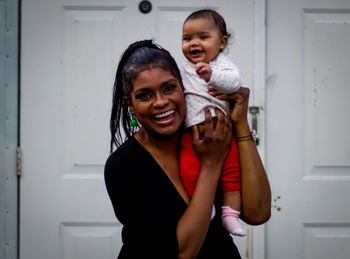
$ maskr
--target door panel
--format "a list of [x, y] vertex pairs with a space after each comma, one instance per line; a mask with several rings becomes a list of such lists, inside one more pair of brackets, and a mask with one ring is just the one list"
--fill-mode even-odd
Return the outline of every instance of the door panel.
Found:
[[[153, 9], [149, 14], [141, 14], [138, 9], [139, 1], [93, 1], [71, 0], [58, 1], [31, 0], [22, 2], [21, 99], [21, 138], [23, 153], [23, 175], [21, 181], [21, 231], [20, 244], [21, 258], [29, 259], [46, 258], [54, 259], [63, 258], [75, 259], [84, 258], [115, 258], [121, 246], [121, 226], [115, 218], [103, 181], [103, 167], [108, 155], [109, 147], [109, 116], [111, 105], [112, 89], [116, 68], [122, 52], [132, 41], [152, 38], [163, 46], [171, 51], [177, 60], [182, 60], [181, 45], [181, 32], [182, 24], [186, 16], [195, 9], [211, 6], [219, 11], [226, 19], [228, 26], [236, 32], [236, 44], [230, 46], [229, 54], [241, 69], [247, 85], [253, 83], [253, 57], [252, 53], [253, 23], [253, 1], [175, 1], [152, 1]], [[245, 238], [235, 238], [243, 255], [245, 251], [247, 242]]]
[[350, 230], [350, 202], [346, 197], [350, 197], [350, 139], [347, 133], [350, 129], [350, 122], [348, 113], [350, 106], [349, 100], [350, 96], [349, 78], [350, 72], [350, 55], [348, 49], [350, 42], [350, 1], [308, 1], [268, 1], [267, 46], [267, 73], [268, 77], [267, 94], [267, 165], [273, 192], [273, 215], [267, 226], [267, 258], [313, 258], [317, 259], [336, 258], [349, 258], [350, 250], [349, 242]]

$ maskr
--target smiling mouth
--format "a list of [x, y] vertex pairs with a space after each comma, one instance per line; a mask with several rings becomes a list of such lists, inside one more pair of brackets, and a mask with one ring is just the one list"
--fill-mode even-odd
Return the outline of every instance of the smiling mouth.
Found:
[[191, 53], [189, 54], [193, 55], [197, 55], [202, 53], [202, 51], [200, 50], [194, 50], [189, 52]]
[[161, 114], [158, 114], [154, 116], [156, 118], [154, 119], [160, 120], [168, 117], [174, 114], [175, 112], [175, 110], [170, 110]]

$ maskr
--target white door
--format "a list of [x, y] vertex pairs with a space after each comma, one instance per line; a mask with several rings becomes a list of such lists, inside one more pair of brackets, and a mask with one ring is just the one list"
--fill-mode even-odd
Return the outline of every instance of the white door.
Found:
[[[109, 151], [109, 116], [111, 104], [112, 88], [116, 67], [123, 50], [133, 41], [151, 38], [171, 51], [178, 60], [182, 60], [181, 45], [181, 27], [186, 16], [195, 9], [211, 6], [219, 11], [226, 19], [229, 29], [236, 34], [235, 44], [230, 46], [229, 54], [241, 69], [247, 86], [253, 87], [254, 51], [254, 25], [253, 21], [254, 9], [254, 1], [241, 0], [237, 1], [224, 0], [168, 1], [154, 0], [151, 12], [147, 14], [140, 13], [138, 6], [140, 1], [110, 0], [99, 1], [67, 0], [48, 1], [44, 0], [27, 0], [22, 2], [21, 96], [21, 142], [23, 153], [23, 175], [21, 179], [20, 210], [20, 254], [22, 259], [44, 259], [115, 258], [121, 245], [120, 231], [122, 227], [116, 221], [104, 184], [103, 169]], [[243, 256], [245, 254], [246, 239], [237, 240]]]
[[318, 259], [350, 259], [350, 133], [350, 84], [350, 0], [269, 0], [267, 7], [267, 112], [267, 165], [273, 193], [273, 212], [271, 220], [267, 225], [267, 259], [293, 259], [297, 258]]

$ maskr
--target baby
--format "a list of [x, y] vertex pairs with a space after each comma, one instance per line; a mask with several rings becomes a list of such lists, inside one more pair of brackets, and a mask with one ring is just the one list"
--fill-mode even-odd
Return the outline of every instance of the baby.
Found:
[[[185, 89], [185, 95], [187, 107], [187, 111], [185, 121], [185, 128], [189, 129], [195, 125], [199, 125], [205, 121], [204, 113], [204, 109], [208, 107], [213, 117], [215, 116], [215, 109], [220, 109], [227, 116], [228, 106], [227, 101], [219, 100], [208, 93], [208, 86], [210, 85], [220, 92], [227, 94], [235, 93], [241, 87], [241, 79], [238, 67], [222, 53], [226, 46], [230, 35], [227, 31], [225, 22], [221, 15], [214, 11], [210, 10], [200, 10], [189, 15], [185, 21], [183, 26], [182, 49], [183, 53], [187, 60], [182, 69], [182, 77]], [[240, 214], [241, 200], [240, 191], [241, 187], [240, 180], [240, 168], [239, 159], [236, 142], [233, 138], [230, 152], [226, 159], [221, 177], [221, 183], [223, 195], [222, 214], [222, 222], [227, 231], [234, 235], [241, 236], [245, 236], [246, 232], [238, 220]], [[181, 156], [180, 160], [181, 174], [187, 193], [192, 197], [200, 169], [200, 163], [193, 149], [191, 131], [185, 131], [181, 143]]]

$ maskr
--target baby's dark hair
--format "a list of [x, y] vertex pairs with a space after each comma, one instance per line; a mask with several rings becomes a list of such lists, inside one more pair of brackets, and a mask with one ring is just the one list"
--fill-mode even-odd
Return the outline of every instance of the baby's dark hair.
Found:
[[189, 20], [193, 20], [201, 18], [212, 19], [221, 33], [222, 33], [222, 36], [227, 36], [228, 38], [232, 35], [229, 33], [228, 33], [225, 20], [223, 18], [220, 14], [213, 10], [207, 9], [201, 9], [190, 14], [186, 19], [184, 23], [185, 23]]
[[110, 130], [111, 134], [110, 151], [111, 153], [115, 144], [118, 147], [128, 138], [134, 134], [139, 128], [129, 124], [134, 119], [131, 113], [129, 106], [131, 99], [130, 95], [133, 89], [133, 84], [139, 73], [148, 69], [156, 68], [161, 68], [171, 73], [174, 77], [178, 79], [181, 85], [182, 85], [181, 75], [178, 67], [174, 59], [169, 52], [152, 42], [152, 40], [145, 40], [136, 42], [130, 45], [123, 54], [119, 63], [116, 74], [113, 90], [113, 97], [112, 110], [110, 120]]

